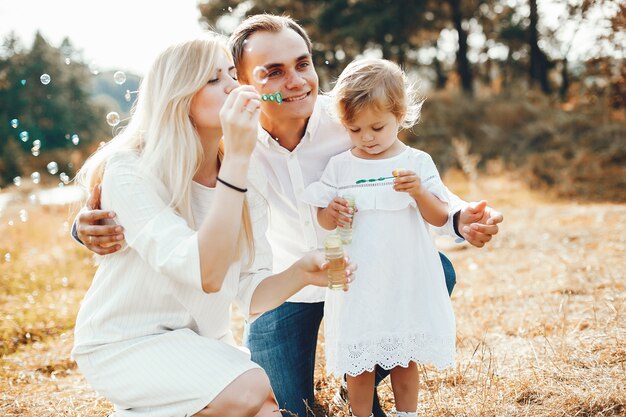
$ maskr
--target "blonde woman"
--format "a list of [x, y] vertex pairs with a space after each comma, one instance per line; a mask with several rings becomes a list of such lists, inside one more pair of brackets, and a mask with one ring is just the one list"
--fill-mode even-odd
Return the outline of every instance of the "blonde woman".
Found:
[[[133, 116], [127, 128], [89, 159], [78, 176], [86, 188], [101, 183], [101, 206], [118, 214], [112, 221], [124, 228], [126, 245], [118, 252], [102, 258], [92, 284], [83, 301], [76, 321], [73, 357], [91, 386], [115, 405], [115, 416], [270, 416], [277, 408], [266, 374], [249, 359], [249, 354], [235, 346], [229, 327], [229, 308], [234, 300], [249, 320], [277, 306], [308, 284], [326, 286], [322, 255], [310, 253], [279, 274], [271, 275], [271, 254], [265, 241], [266, 205], [260, 193], [264, 185], [249, 163], [257, 138], [260, 97], [251, 87], [239, 87], [230, 54], [217, 37], [209, 37], [169, 47], [157, 59], [142, 82]], [[345, 271], [349, 277], [355, 268], [352, 263]]]

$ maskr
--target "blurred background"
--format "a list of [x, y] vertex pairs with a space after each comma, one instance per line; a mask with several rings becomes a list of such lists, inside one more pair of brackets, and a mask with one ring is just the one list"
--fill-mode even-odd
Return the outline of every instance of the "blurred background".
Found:
[[624, 63], [626, 44], [626, 2], [622, 0], [523, 0], [371, 1], [345, 0], [292, 2], [256, 0], [245, 1], [117, 2], [90, 6], [66, 0], [47, 5], [25, 0], [18, 5], [4, 0], [0, 10], [5, 16], [0, 51], [0, 185], [5, 190], [34, 184], [67, 186], [84, 160], [103, 141], [110, 139], [126, 122], [141, 76], [156, 53], [173, 41], [212, 29], [228, 35], [245, 16], [265, 12], [290, 15], [305, 27], [313, 41], [315, 62], [322, 89], [329, 90], [340, 71], [353, 59], [363, 56], [383, 57], [398, 62], [419, 85], [427, 100], [421, 123], [401, 136], [404, 140], [431, 153], [442, 171], [455, 167], [475, 176], [477, 172], [512, 173], [523, 177], [530, 186], [562, 196], [591, 200], [626, 200], [626, 67]]

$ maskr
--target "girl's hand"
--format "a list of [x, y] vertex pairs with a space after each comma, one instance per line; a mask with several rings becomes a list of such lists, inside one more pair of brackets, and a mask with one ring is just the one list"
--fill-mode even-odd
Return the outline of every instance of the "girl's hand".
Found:
[[408, 192], [415, 200], [422, 193], [426, 190], [421, 185], [421, 179], [417, 176], [415, 172], [408, 170], [401, 170], [397, 172], [394, 171], [394, 176], [395, 176], [393, 189], [398, 192]]
[[351, 224], [353, 217], [357, 210], [352, 208], [348, 207], [348, 202], [344, 199], [340, 197], [335, 197], [331, 202], [326, 209], [329, 216], [330, 216], [336, 227], [342, 227]]
[[[326, 287], [328, 284], [328, 277], [327, 273], [328, 263], [325, 259], [324, 254], [318, 251], [308, 253], [295, 263], [301, 273], [301, 276], [305, 277], [305, 285], [313, 285], [321, 287]], [[350, 262], [349, 257], [344, 257], [346, 265], [345, 271], [348, 284], [354, 281], [355, 278], [354, 273], [357, 269], [357, 265]]]
[[225, 155], [249, 157], [254, 149], [257, 141], [259, 119], [260, 115], [260, 96], [252, 86], [241, 86], [232, 90], [226, 99], [219, 113], [220, 120], [224, 139], [224, 149]]

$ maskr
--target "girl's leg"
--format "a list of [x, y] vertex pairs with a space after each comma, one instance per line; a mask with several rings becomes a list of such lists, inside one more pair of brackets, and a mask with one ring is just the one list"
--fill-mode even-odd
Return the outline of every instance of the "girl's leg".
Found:
[[260, 369], [251, 369], [238, 377], [230, 384], [202, 410], [191, 417], [274, 417], [278, 415], [272, 411], [279, 409], [273, 397], [268, 378], [264, 371]]
[[404, 368], [400, 366], [393, 368], [390, 373], [391, 377], [391, 382], [395, 400], [396, 410], [400, 412], [406, 412], [415, 413], [417, 409], [419, 382], [419, 375], [416, 363], [414, 362], [410, 362], [408, 367]]
[[364, 372], [356, 376], [347, 375], [347, 384], [348, 396], [353, 416], [360, 417], [368, 417], [372, 414], [373, 397], [375, 388], [374, 384], [375, 376], [374, 372]]

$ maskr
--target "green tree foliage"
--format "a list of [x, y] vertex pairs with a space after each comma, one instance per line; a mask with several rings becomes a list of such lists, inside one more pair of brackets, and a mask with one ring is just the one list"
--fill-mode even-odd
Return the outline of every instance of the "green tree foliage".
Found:
[[[38, 32], [29, 51], [24, 51], [15, 37], [11, 36], [5, 40], [0, 63], [0, 167], [0, 181], [5, 184], [27, 166], [46, 164], [32, 160], [31, 149], [35, 140], [39, 140], [41, 144], [40, 155], [44, 156], [47, 151], [77, 147], [71, 140], [73, 135], [78, 135], [80, 144], [87, 144], [106, 134], [106, 125], [103, 126], [104, 110], [93, 106], [90, 95], [90, 72], [85, 65], [73, 59], [77, 55], [68, 39], [64, 40], [60, 48], [52, 47]], [[50, 83], [44, 84], [40, 79], [43, 74], [50, 76]], [[13, 128], [10, 122], [13, 118], [19, 121], [18, 128]], [[20, 136], [21, 132], [28, 132], [28, 140], [23, 141]]]

